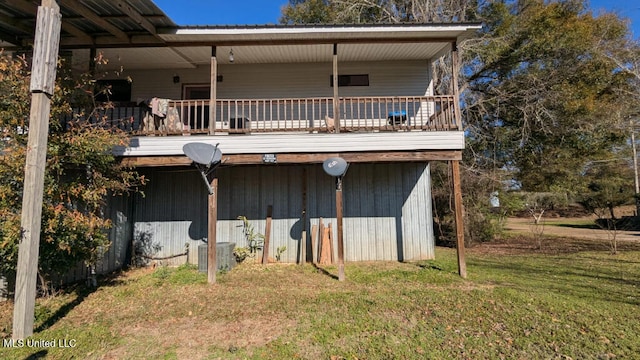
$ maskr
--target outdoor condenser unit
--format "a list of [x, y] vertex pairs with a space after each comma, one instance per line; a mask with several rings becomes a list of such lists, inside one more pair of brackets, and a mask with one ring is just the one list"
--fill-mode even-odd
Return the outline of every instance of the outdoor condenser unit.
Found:
[[[231, 270], [236, 264], [236, 259], [234, 253], [235, 243], [229, 242], [216, 243], [216, 263], [218, 271], [222, 270], [227, 271]], [[207, 273], [208, 263], [208, 244], [203, 244], [198, 246], [198, 268], [199, 272]]]

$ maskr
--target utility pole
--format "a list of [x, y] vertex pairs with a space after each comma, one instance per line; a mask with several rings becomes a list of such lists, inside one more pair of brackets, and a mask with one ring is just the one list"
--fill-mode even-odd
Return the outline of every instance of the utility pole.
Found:
[[12, 338], [18, 340], [33, 335], [33, 330], [41, 223], [44, 183], [50, 110], [50, 99], [54, 91], [61, 24], [60, 10], [55, 0], [42, 0], [42, 5], [38, 7], [30, 89], [32, 93], [25, 172], [21, 221], [21, 238], [19, 247], [15, 293], [15, 300]]

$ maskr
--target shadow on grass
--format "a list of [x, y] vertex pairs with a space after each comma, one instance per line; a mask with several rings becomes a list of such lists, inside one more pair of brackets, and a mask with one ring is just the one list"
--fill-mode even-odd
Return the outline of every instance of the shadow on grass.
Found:
[[319, 272], [333, 279], [338, 280], [338, 276], [333, 274], [322, 268], [317, 265], [319, 264], [313, 263], [313, 267]]
[[499, 280], [490, 275], [492, 281], [499, 283], [508, 283], [510, 287], [520, 288], [526, 291], [543, 292], [552, 293], [559, 296], [610, 302], [616, 302], [634, 305], [640, 305], [636, 290], [640, 284], [640, 280], [633, 279], [634, 273], [629, 273], [626, 279], [620, 276], [620, 269], [616, 270], [609, 266], [598, 266], [598, 264], [588, 262], [581, 265], [580, 259], [559, 256], [536, 262], [524, 261], [505, 261], [485, 259], [474, 259], [469, 263], [478, 272], [497, 275], [504, 278]]
[[441, 267], [435, 264], [428, 264], [430, 263], [424, 264], [416, 263], [415, 265], [420, 268], [426, 270], [434, 270], [443, 271], [445, 270]]
[[598, 230], [602, 230], [602, 228], [596, 224], [577, 224], [563, 223], [560, 223], [556, 224], [552, 224], [549, 226], [565, 227], [569, 228], [586, 229]]
[[46, 350], [41, 350], [37, 352], [30, 355], [25, 358], [25, 360], [30, 360], [43, 359], [47, 357], [48, 351]]
[[[65, 304], [52, 314], [45, 319], [38, 327], [33, 330], [36, 332], [40, 332], [47, 329], [66, 316], [70, 311], [83, 302], [85, 298], [98, 289], [98, 287], [92, 287], [86, 286], [82, 281], [69, 286], [64, 292], [69, 294], [74, 292], [77, 298]], [[99, 280], [99, 287], [103, 287], [116, 286], [124, 281], [119, 279], [121, 272], [116, 272]]]
[[66, 291], [68, 292], [76, 294], [76, 298], [72, 301], [65, 304], [43, 321], [38, 327], [33, 330], [38, 333], [47, 329], [53, 325], [59, 320], [63, 318], [73, 309], [81, 303], [89, 294], [93, 293], [96, 289], [80, 285], [76, 285], [72, 291]]

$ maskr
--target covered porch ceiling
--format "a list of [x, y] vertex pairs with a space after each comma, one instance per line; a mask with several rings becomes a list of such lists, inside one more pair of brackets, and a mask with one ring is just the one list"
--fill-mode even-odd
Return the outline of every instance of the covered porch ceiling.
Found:
[[[471, 36], [480, 28], [480, 24], [461, 23], [415, 24], [247, 25], [221, 26], [217, 25], [195, 26], [178, 26], [159, 8], [150, 0], [57, 0], [62, 16], [61, 49], [74, 51], [82, 63], [89, 60], [90, 49], [100, 52], [110, 61], [106, 70], [124, 67], [128, 69], [166, 69], [193, 68], [210, 64], [212, 46], [216, 47], [218, 64], [229, 64], [229, 53], [233, 49], [235, 64], [247, 64], [301, 62], [330, 62], [333, 54], [333, 44], [338, 44], [338, 61], [362, 61], [425, 60], [434, 58], [449, 51], [451, 44]], [[37, 9], [42, 0], [2, 0], [0, 4], [0, 47], [10, 50], [29, 50], [33, 42]]]
[[[211, 46], [191, 46], [187, 47], [121, 48], [113, 48], [97, 49], [110, 61], [106, 69], [116, 69], [122, 66], [129, 70], [140, 69], [180, 69], [195, 68], [199, 66], [208, 66], [211, 61]], [[228, 45], [216, 47], [218, 65], [231, 64], [229, 54], [233, 52], [234, 64], [245, 64], [319, 62], [332, 62], [333, 44], [317, 44], [315, 45], [240, 45], [234, 46]], [[338, 58], [341, 62], [364, 61], [425, 60], [433, 58], [450, 48], [450, 43], [405, 43], [401, 44], [338, 44]], [[84, 51], [87, 61], [89, 56], [89, 51]]]
[[113, 67], [125, 66], [129, 69], [160, 69], [193, 68], [210, 64], [212, 47], [216, 48], [217, 60], [219, 64], [230, 64], [230, 53], [233, 52], [234, 64], [290, 63], [297, 62], [332, 62], [333, 46], [337, 44], [338, 59], [342, 62], [363, 61], [426, 60], [436, 58], [449, 51], [453, 43], [469, 37], [480, 28], [479, 24], [384, 24], [382, 25], [312, 25], [280, 26], [269, 25], [259, 26], [231, 26], [184, 27], [165, 32], [158, 35], [166, 44], [161, 47], [154, 46], [144, 47], [110, 47], [98, 48], [111, 62]]

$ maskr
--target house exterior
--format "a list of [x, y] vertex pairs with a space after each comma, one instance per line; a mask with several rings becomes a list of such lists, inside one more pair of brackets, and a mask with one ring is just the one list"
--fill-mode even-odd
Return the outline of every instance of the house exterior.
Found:
[[[335, 179], [323, 172], [322, 164], [327, 158], [341, 156], [351, 165], [343, 179], [344, 207], [344, 261], [398, 260], [405, 261], [433, 258], [435, 245], [432, 223], [430, 162], [449, 161], [453, 168], [459, 240], [462, 236], [458, 165], [464, 145], [455, 75], [451, 94], [434, 94], [433, 62], [448, 53], [457, 58], [456, 45], [479, 29], [479, 24], [297, 25], [178, 26], [150, 1], [61, 2], [63, 22], [60, 46], [76, 70], [108, 74], [100, 81], [111, 86], [116, 107], [102, 112], [107, 124], [132, 133], [130, 145], [113, 150], [150, 180], [143, 193], [111, 200], [109, 212], [114, 224], [110, 233], [112, 244], [98, 270], [107, 272], [128, 262], [136, 249], [168, 264], [197, 263], [199, 249], [210, 238], [247, 247], [240, 216], [246, 217], [258, 233], [265, 233], [268, 207], [272, 208], [269, 254], [283, 262], [317, 261], [319, 236], [311, 234], [321, 222], [336, 231]], [[201, 177], [182, 148], [193, 141], [217, 145], [222, 152], [222, 163], [215, 173], [216, 193], [212, 200]], [[32, 2], [12, 2], [0, 4], [0, 12], [25, 19], [21, 26], [0, 20], [1, 46], [18, 50], [33, 37], [25, 25], [36, 13]], [[96, 69], [93, 60], [97, 55], [109, 59], [108, 65]]]

